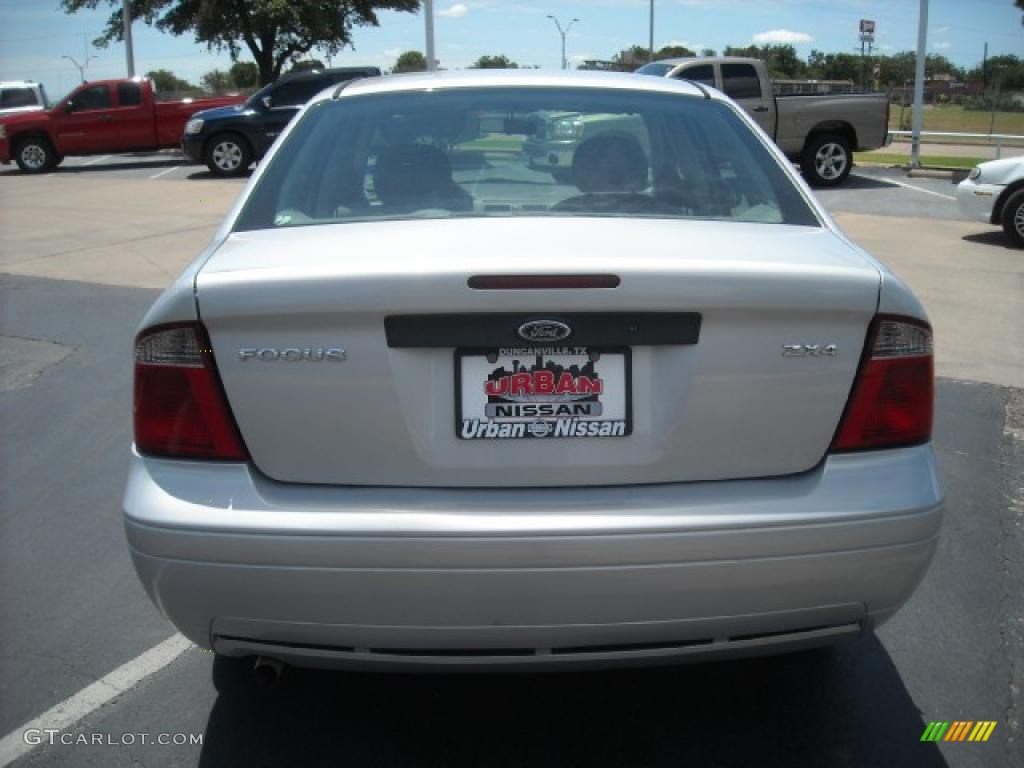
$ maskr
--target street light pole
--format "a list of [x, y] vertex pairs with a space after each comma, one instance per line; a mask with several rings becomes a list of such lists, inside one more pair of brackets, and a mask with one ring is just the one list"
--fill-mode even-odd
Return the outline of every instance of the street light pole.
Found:
[[67, 59], [79, 70], [81, 82], [86, 83], [84, 72], [90, 60], [97, 57], [88, 54], [81, 65], [76, 59], [68, 55], [62, 55], [62, 58]]
[[564, 30], [556, 17], [549, 14], [546, 16], [554, 21], [561, 37], [561, 67], [563, 70], [567, 69], [566, 46], [566, 37], [572, 26], [581, 20], [577, 18], [573, 18], [569, 23]]

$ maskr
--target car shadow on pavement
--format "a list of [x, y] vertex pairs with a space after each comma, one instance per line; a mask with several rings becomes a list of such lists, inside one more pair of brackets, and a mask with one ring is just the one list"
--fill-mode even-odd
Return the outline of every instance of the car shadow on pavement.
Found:
[[990, 231], [969, 234], [963, 236], [962, 239], [969, 242], [984, 245], [998, 246], [1010, 250], [1018, 250], [1010, 243], [1009, 239], [1001, 229], [994, 229]]
[[855, 165], [851, 173], [841, 185], [834, 187], [828, 187], [827, 191], [832, 192], [855, 191], [869, 189], [887, 188], [891, 189], [898, 186], [884, 179], [863, 175], [864, 167]]
[[919, 741], [926, 726], [880, 641], [871, 632], [832, 648], [758, 659], [628, 671], [515, 675], [405, 675], [288, 670], [275, 688], [257, 689], [249, 666], [235, 660], [217, 659], [213, 675], [219, 694], [209, 717], [199, 764], [202, 768], [227, 766], [330, 765], [361, 766], [572, 766], [630, 768], [642, 766], [914, 766], [918, 768], [947, 765], [935, 744]]
[[223, 177], [217, 176], [207, 170], [197, 171], [188, 175], [186, 178], [189, 180], [205, 180], [218, 181], [247, 180], [252, 174], [255, 169], [249, 169], [242, 175], [234, 177]]

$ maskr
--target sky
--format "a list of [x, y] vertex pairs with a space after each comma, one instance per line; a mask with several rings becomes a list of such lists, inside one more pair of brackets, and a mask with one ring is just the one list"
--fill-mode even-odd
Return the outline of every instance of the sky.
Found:
[[[560, 64], [561, 39], [549, 13], [557, 17], [564, 26], [577, 17], [567, 37], [567, 55], [572, 65], [587, 59], [607, 59], [628, 45], [648, 43], [649, 0], [463, 0], [434, 0], [436, 53], [442, 68], [465, 68], [483, 54], [504, 54], [520, 64], [556, 69]], [[919, 0], [655, 0], [655, 47], [676, 43], [695, 49], [773, 42], [792, 43], [803, 58], [814, 48], [829, 52], [859, 52], [858, 21], [863, 18], [876, 21], [876, 50], [881, 53], [916, 49]], [[62, 55], [82, 60], [91, 54], [86, 73], [88, 79], [121, 77], [126, 75], [125, 49], [121, 43], [99, 50], [89, 44], [102, 32], [110, 7], [68, 15], [60, 11], [58, 0], [0, 0], [0, 80], [31, 79], [42, 82], [54, 100], [78, 84], [78, 69]], [[973, 66], [981, 61], [985, 41], [991, 54], [1011, 53], [1024, 57], [1024, 26], [1012, 0], [929, 0], [928, 50], [944, 55], [960, 66]], [[230, 67], [228, 54], [206, 51], [189, 36], [173, 37], [136, 22], [133, 32], [137, 73], [163, 68], [195, 83], [209, 69]], [[424, 49], [424, 22], [422, 14], [382, 12], [380, 28], [355, 28], [352, 45], [330, 61], [334, 66], [363, 65], [392, 66], [400, 51]]]

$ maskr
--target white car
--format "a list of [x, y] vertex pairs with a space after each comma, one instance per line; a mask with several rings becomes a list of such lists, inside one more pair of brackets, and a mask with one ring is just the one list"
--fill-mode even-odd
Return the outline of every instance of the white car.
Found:
[[[689, 82], [611, 73], [475, 70], [366, 79], [333, 87], [308, 103], [271, 149], [212, 242], [145, 316], [135, 345], [134, 448], [124, 501], [127, 537], [139, 576], [156, 605], [189, 639], [224, 656], [259, 656], [278, 664], [445, 668], [633, 664], [797, 649], [871, 629], [896, 612], [922, 580], [938, 544], [944, 496], [931, 440], [933, 397], [932, 332], [920, 302], [886, 267], [844, 237], [782, 154], [732, 100]], [[530, 166], [520, 146], [552, 112], [638, 118], [646, 134], [602, 132], [577, 146], [568, 184]]]
[[0, 117], [23, 112], [39, 111], [49, 108], [49, 102], [43, 86], [37, 82], [25, 80], [26, 81], [0, 81]]
[[1024, 247], [1024, 157], [1010, 157], [983, 163], [972, 169], [968, 177], [957, 186], [956, 195], [961, 212], [968, 218], [1002, 226], [1011, 243], [1018, 247]]

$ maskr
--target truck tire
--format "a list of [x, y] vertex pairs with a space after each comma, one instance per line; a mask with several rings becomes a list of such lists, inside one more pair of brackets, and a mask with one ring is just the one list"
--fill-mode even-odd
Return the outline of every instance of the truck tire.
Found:
[[809, 137], [801, 157], [801, 168], [805, 178], [812, 187], [834, 187], [843, 183], [849, 174], [853, 163], [852, 151], [849, 142], [844, 136], [837, 134], [817, 134]]
[[53, 169], [60, 161], [58, 156], [48, 138], [41, 136], [31, 136], [16, 141], [14, 156], [15, 161], [22, 172], [31, 174], [44, 173]]
[[214, 136], [207, 142], [204, 151], [204, 161], [212, 174], [219, 177], [235, 177], [243, 175], [248, 169], [252, 162], [252, 151], [247, 141], [237, 133], [223, 133]]
[[1003, 206], [1001, 216], [1003, 229], [1012, 245], [1019, 248], [1024, 248], [1024, 188], [1012, 194]]

